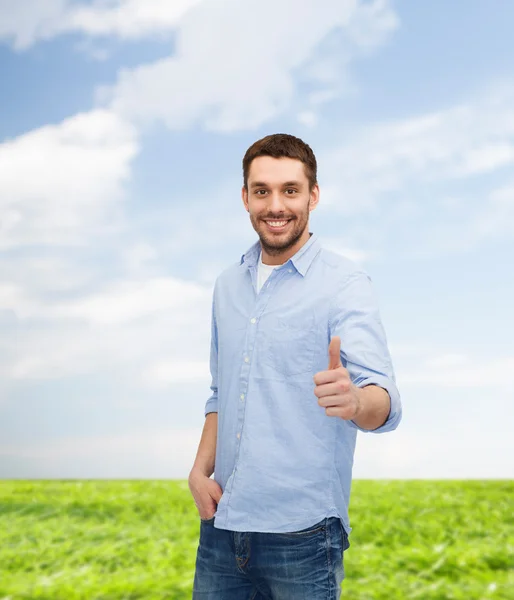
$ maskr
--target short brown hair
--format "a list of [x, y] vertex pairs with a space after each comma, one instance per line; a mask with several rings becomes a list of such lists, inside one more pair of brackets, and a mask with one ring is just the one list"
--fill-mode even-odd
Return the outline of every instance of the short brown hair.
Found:
[[315, 156], [311, 148], [304, 142], [300, 139], [292, 135], [286, 134], [271, 134], [257, 141], [248, 148], [243, 159], [243, 170], [244, 186], [247, 190], [248, 184], [248, 178], [251, 162], [256, 158], [262, 156], [269, 156], [275, 158], [280, 158], [284, 157], [300, 160], [304, 165], [305, 172], [311, 190], [317, 182], [317, 164]]

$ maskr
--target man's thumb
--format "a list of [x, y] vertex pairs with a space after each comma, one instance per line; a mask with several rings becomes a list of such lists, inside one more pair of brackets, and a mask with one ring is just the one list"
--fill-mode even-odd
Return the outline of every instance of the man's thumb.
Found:
[[336, 369], [342, 366], [340, 355], [341, 343], [339, 336], [334, 336], [331, 340], [329, 346], [329, 370]]

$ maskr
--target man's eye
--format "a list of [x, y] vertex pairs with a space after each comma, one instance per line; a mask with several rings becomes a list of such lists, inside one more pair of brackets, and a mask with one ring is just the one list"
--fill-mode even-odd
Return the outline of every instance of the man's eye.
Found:
[[291, 188], [287, 189], [286, 192], [290, 195], [295, 194], [296, 192], [296, 190]]
[[262, 190], [264, 189], [260, 190], [257, 190], [256, 193], [258, 195], [264, 195], [266, 192], [266, 190]]

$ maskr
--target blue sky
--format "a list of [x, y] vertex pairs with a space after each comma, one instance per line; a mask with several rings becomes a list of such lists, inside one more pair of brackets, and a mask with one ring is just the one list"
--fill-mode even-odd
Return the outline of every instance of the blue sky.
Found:
[[272, 132], [290, 132], [309, 142], [318, 157], [321, 200], [309, 223], [325, 245], [359, 262], [372, 275], [404, 405], [404, 419], [397, 431], [383, 435], [359, 434], [354, 477], [513, 477], [514, 367], [514, 276], [514, 50], [511, 39], [514, 5], [503, 2], [410, 2], [319, 0], [204, 1], [114, 0], [110, 3], [63, 0], [27, 0], [22, 7], [0, 0], [0, 70], [3, 82], [0, 119], [0, 477], [187, 477], [199, 441], [210, 380], [208, 361], [211, 292], [215, 278], [257, 239], [240, 199], [242, 154], [253, 141]]

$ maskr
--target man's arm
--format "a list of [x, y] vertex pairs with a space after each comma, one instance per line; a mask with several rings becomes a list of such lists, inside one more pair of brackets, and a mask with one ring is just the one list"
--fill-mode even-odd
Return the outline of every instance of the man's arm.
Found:
[[352, 420], [361, 429], [371, 431], [377, 429], [386, 423], [390, 412], [391, 404], [388, 392], [384, 389], [375, 385], [369, 385], [357, 389], [357, 394], [359, 399], [360, 409], [357, 417]]
[[215, 465], [215, 458], [217, 437], [218, 409], [218, 332], [216, 314], [216, 284], [215, 284], [212, 297], [211, 314], [211, 334], [210, 355], [211, 389], [212, 393], [206, 402], [204, 410], [205, 420], [202, 435], [194, 464], [192, 469], [197, 470], [209, 477], [213, 474]]
[[210, 478], [214, 471], [217, 435], [217, 413], [213, 412], [207, 414], [199, 447], [195, 461], [188, 478], [189, 487], [199, 514], [200, 518], [205, 519], [211, 519], [214, 515], [223, 493], [221, 487], [215, 480]]
[[218, 421], [218, 340], [215, 304], [216, 286], [215, 286], [212, 303], [210, 368], [212, 380], [210, 388], [212, 393], [205, 405], [205, 421], [196, 457], [188, 478], [189, 487], [201, 518], [206, 519], [211, 518], [214, 514], [222, 495], [222, 490], [220, 486], [215, 480], [210, 478], [214, 472], [217, 441]]
[[208, 477], [214, 473], [217, 437], [218, 416], [216, 412], [211, 412], [206, 415], [204, 426], [196, 457], [191, 471], [197, 471]]
[[402, 418], [402, 405], [387, 344], [386, 335], [382, 324], [377, 301], [369, 276], [364, 271], [356, 271], [344, 281], [334, 298], [331, 312], [330, 325], [330, 337], [339, 336], [341, 340], [341, 364], [348, 370], [352, 384], [358, 388], [357, 392], [361, 407], [359, 415], [347, 423], [363, 431], [380, 433], [395, 430]]

